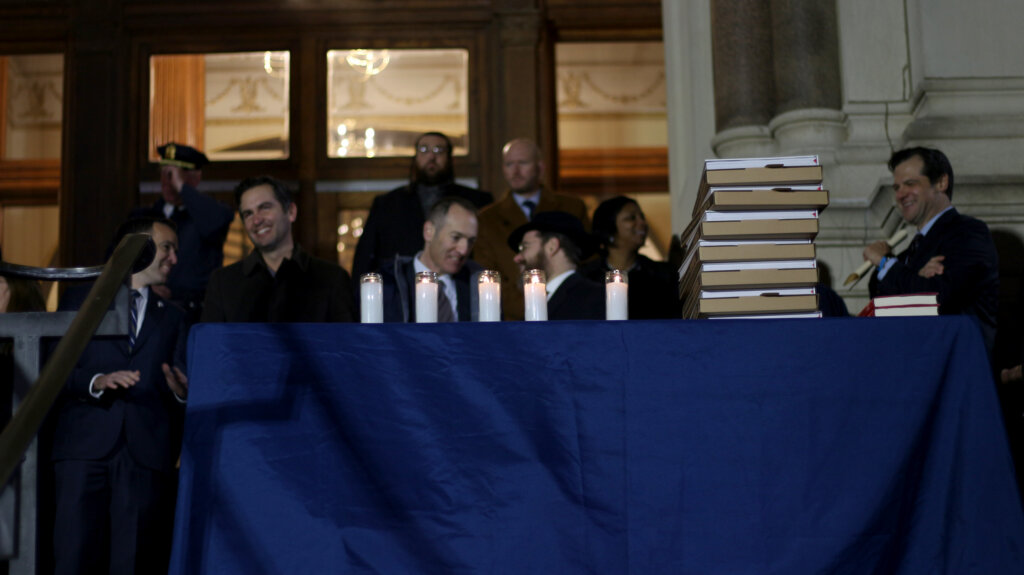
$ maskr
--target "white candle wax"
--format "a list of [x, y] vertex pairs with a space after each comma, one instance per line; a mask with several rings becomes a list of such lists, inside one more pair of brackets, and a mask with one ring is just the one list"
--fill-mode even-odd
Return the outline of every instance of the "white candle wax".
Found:
[[377, 282], [364, 282], [360, 284], [360, 300], [361, 323], [383, 323], [382, 283]]
[[606, 285], [606, 320], [624, 320], [628, 319], [628, 284], [619, 282], [608, 282]]
[[547, 314], [546, 283], [527, 283], [524, 285], [525, 311], [525, 321], [547, 321]]
[[500, 321], [500, 284], [491, 282], [478, 283], [479, 291], [479, 315], [478, 320], [481, 322], [495, 322]]
[[415, 288], [416, 301], [415, 306], [416, 323], [436, 323], [438, 316], [438, 284], [429, 282], [417, 282]]

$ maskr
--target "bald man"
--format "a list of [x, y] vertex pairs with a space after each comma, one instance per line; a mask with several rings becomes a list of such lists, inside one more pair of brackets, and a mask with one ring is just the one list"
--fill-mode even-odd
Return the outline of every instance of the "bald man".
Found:
[[555, 193], [545, 189], [541, 183], [545, 169], [540, 148], [532, 140], [521, 138], [509, 141], [502, 149], [502, 168], [508, 189], [500, 200], [481, 211], [479, 217], [479, 231], [473, 259], [486, 269], [498, 270], [501, 274], [502, 284], [501, 288], [503, 313], [506, 320], [523, 320], [524, 308], [520, 265], [513, 260], [515, 253], [509, 250], [507, 242], [513, 231], [529, 222], [536, 213], [555, 211], [566, 212], [582, 221], [589, 230], [589, 223], [585, 205], [579, 197]]

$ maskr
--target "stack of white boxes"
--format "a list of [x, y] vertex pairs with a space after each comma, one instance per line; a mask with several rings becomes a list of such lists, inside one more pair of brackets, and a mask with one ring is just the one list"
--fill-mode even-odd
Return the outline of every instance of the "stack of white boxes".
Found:
[[818, 231], [818, 215], [828, 204], [828, 192], [822, 188], [822, 170], [816, 155], [797, 157], [706, 160], [693, 220], [681, 237], [686, 257], [679, 271], [681, 297], [684, 301], [683, 318], [770, 317], [820, 317], [816, 287], [818, 279], [814, 240]]

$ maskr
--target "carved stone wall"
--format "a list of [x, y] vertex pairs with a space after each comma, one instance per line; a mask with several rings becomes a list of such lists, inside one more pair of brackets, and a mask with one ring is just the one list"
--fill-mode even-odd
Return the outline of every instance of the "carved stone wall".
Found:
[[[1000, 245], [1007, 302], [1019, 283], [1024, 261], [1024, 92], [1024, 38], [1015, 25], [1024, 19], [1024, 5], [1010, 0], [985, 0], [968, 4], [950, 0], [866, 0], [826, 3], [775, 0], [770, 3], [773, 39], [773, 51], [776, 107], [769, 122], [738, 127], [720, 122], [715, 134], [697, 130], [718, 156], [815, 153], [821, 155], [832, 205], [822, 214], [822, 230], [818, 238], [819, 258], [832, 269], [832, 279], [838, 283], [860, 263], [864, 244], [889, 235], [899, 223], [890, 190], [891, 177], [885, 165], [892, 150], [914, 145], [939, 147], [950, 157], [957, 178], [956, 207], [987, 222]], [[692, 42], [685, 63], [675, 64], [687, 73], [688, 90], [668, 88], [669, 112], [683, 118], [676, 121], [700, 128], [702, 88], [713, 82], [716, 119], [736, 96], [721, 92], [719, 46], [748, 42], [749, 26], [725, 26], [717, 15], [729, 2], [697, 0], [681, 8], [666, 8], [665, 46]], [[699, 177], [697, 152], [673, 165], [674, 227], [679, 230], [687, 224]], [[838, 289], [854, 312], [866, 302], [866, 281], [851, 290]], [[712, 26], [714, 54], [702, 44], [692, 45], [697, 25]], [[690, 133], [672, 132], [670, 146], [693, 149], [701, 147]], [[742, 89], [743, 80], [727, 69], [731, 89]], [[765, 74], [759, 69], [746, 80], [763, 83]], [[829, 34], [828, 26], [834, 26], [835, 39], [817, 38], [815, 34]]]

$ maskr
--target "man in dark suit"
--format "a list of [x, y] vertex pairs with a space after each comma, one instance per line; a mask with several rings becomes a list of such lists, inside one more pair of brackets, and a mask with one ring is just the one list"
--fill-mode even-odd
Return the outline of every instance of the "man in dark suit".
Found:
[[[146, 269], [130, 276], [132, 324], [128, 338], [93, 339], [72, 372], [57, 405], [52, 454], [56, 493], [56, 512], [54, 536], [55, 572], [59, 574], [88, 573], [166, 573], [170, 555], [176, 475], [188, 381], [183, 372], [187, 330], [184, 310], [160, 298], [150, 287], [164, 283], [177, 260], [177, 238], [171, 221], [134, 218], [120, 228], [117, 240], [129, 233], [150, 233], [156, 246], [156, 257]], [[84, 300], [87, 290], [69, 290], [60, 308], [76, 310]]]
[[959, 213], [951, 204], [954, 180], [953, 171], [947, 158], [940, 150], [918, 147], [896, 151], [889, 160], [889, 168], [893, 172], [895, 200], [904, 220], [918, 228], [918, 233], [905, 251], [895, 256], [886, 242], [878, 241], [865, 248], [863, 257], [878, 266], [869, 284], [871, 297], [922, 292], [938, 292], [939, 313], [943, 315], [954, 314], [969, 314], [978, 321], [990, 353], [994, 342], [998, 296], [998, 258], [994, 243], [985, 223]]
[[517, 228], [507, 239], [508, 246], [515, 252], [514, 262], [523, 269], [542, 269], [547, 277], [547, 316], [549, 320], [605, 319], [605, 287], [576, 272], [581, 261], [593, 254], [595, 247], [594, 242], [579, 219], [565, 212], [556, 211], [537, 214], [532, 221]]
[[476, 206], [458, 196], [449, 196], [438, 201], [431, 209], [423, 226], [424, 248], [414, 256], [402, 256], [383, 263], [380, 270], [383, 286], [384, 322], [413, 322], [415, 318], [415, 275], [420, 272], [431, 271], [439, 275], [438, 306], [438, 321], [477, 321], [479, 312], [477, 284], [481, 267], [469, 259], [477, 234]]
[[512, 140], [503, 146], [502, 155], [503, 174], [509, 189], [501, 199], [481, 212], [479, 218], [479, 235], [473, 257], [483, 268], [500, 271], [501, 277], [502, 306], [505, 319], [522, 321], [524, 313], [523, 292], [517, 266], [506, 247], [509, 235], [518, 227], [526, 223], [537, 214], [552, 211], [566, 212], [582, 221], [586, 229], [589, 225], [585, 204], [580, 198], [552, 192], [544, 189], [541, 182], [544, 174], [544, 165], [540, 148], [531, 140], [521, 138]]
[[410, 183], [375, 198], [358, 242], [353, 262], [353, 277], [357, 280], [365, 273], [377, 271], [382, 261], [400, 256], [411, 256], [423, 248], [422, 230], [428, 210], [440, 199], [451, 196], [465, 198], [479, 209], [493, 202], [489, 193], [466, 187], [455, 183], [452, 145], [448, 137], [438, 132], [428, 132], [418, 138], [415, 145], [415, 154], [410, 165]]
[[203, 308], [202, 322], [355, 322], [351, 278], [338, 264], [310, 256], [293, 238], [292, 225], [297, 216], [297, 207], [288, 188], [281, 182], [267, 175], [244, 179], [235, 189], [236, 202], [245, 228], [255, 247], [254, 251], [240, 261], [216, 271], [211, 276]]
[[230, 207], [198, 191], [198, 186], [202, 177], [202, 168], [209, 162], [203, 152], [182, 144], [169, 143], [159, 147], [161, 174], [161, 198], [151, 206], [135, 210], [132, 215], [171, 219], [176, 225], [182, 258], [169, 275], [166, 286], [152, 286], [161, 296], [181, 305], [189, 314], [189, 320], [193, 323], [199, 319], [207, 283], [212, 272], [223, 265], [223, 246], [235, 214]]

